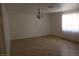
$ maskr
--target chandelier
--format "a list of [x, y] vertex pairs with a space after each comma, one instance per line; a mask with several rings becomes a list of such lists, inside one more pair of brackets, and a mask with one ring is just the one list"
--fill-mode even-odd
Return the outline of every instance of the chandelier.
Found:
[[37, 18], [40, 19], [41, 19], [42, 15], [40, 9], [37, 9]]

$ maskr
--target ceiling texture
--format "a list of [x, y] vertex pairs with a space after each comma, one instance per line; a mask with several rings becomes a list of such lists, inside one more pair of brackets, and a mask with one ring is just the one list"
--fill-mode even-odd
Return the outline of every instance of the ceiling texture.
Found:
[[42, 11], [40, 12], [49, 13], [60, 12], [72, 10], [77, 9], [79, 9], [79, 3], [6, 3], [5, 6], [7, 10], [10, 10], [7, 12], [20, 11], [33, 10], [33, 9], [37, 10], [35, 9], [40, 9]]

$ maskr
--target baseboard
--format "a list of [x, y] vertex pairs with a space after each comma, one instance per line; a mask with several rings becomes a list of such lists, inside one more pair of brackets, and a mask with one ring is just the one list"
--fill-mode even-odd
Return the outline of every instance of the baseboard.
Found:
[[11, 39], [13, 40], [17, 40], [24, 39], [28, 38], [26, 39], [37, 38], [38, 38], [46, 36], [50, 36], [52, 34], [46, 34], [48, 35], [43, 35], [31, 37], [22, 38], [16, 39]]

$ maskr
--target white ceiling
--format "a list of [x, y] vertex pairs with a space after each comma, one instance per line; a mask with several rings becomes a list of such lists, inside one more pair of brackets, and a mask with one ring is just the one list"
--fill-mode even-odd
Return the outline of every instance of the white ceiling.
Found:
[[[79, 3], [10, 3], [8, 4], [9, 3], [5, 4], [5, 5], [8, 11], [9, 10], [15, 11], [19, 11], [26, 10], [24, 11], [28, 10], [37, 9], [41, 9], [41, 11], [47, 13], [60, 12], [66, 11], [70, 10], [77, 9], [79, 8], [78, 5], [79, 7]], [[51, 7], [52, 7], [52, 8], [51, 9]]]

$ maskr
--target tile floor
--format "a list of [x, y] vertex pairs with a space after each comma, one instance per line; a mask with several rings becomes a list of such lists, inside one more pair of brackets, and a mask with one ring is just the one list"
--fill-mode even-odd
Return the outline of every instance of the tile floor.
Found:
[[16, 40], [12, 40], [11, 43], [11, 55], [14, 56], [78, 56], [79, 54], [79, 44], [77, 43], [76, 43], [69, 41], [61, 39], [56, 37], [50, 36], [41, 36], [43, 37], [29, 38]]

